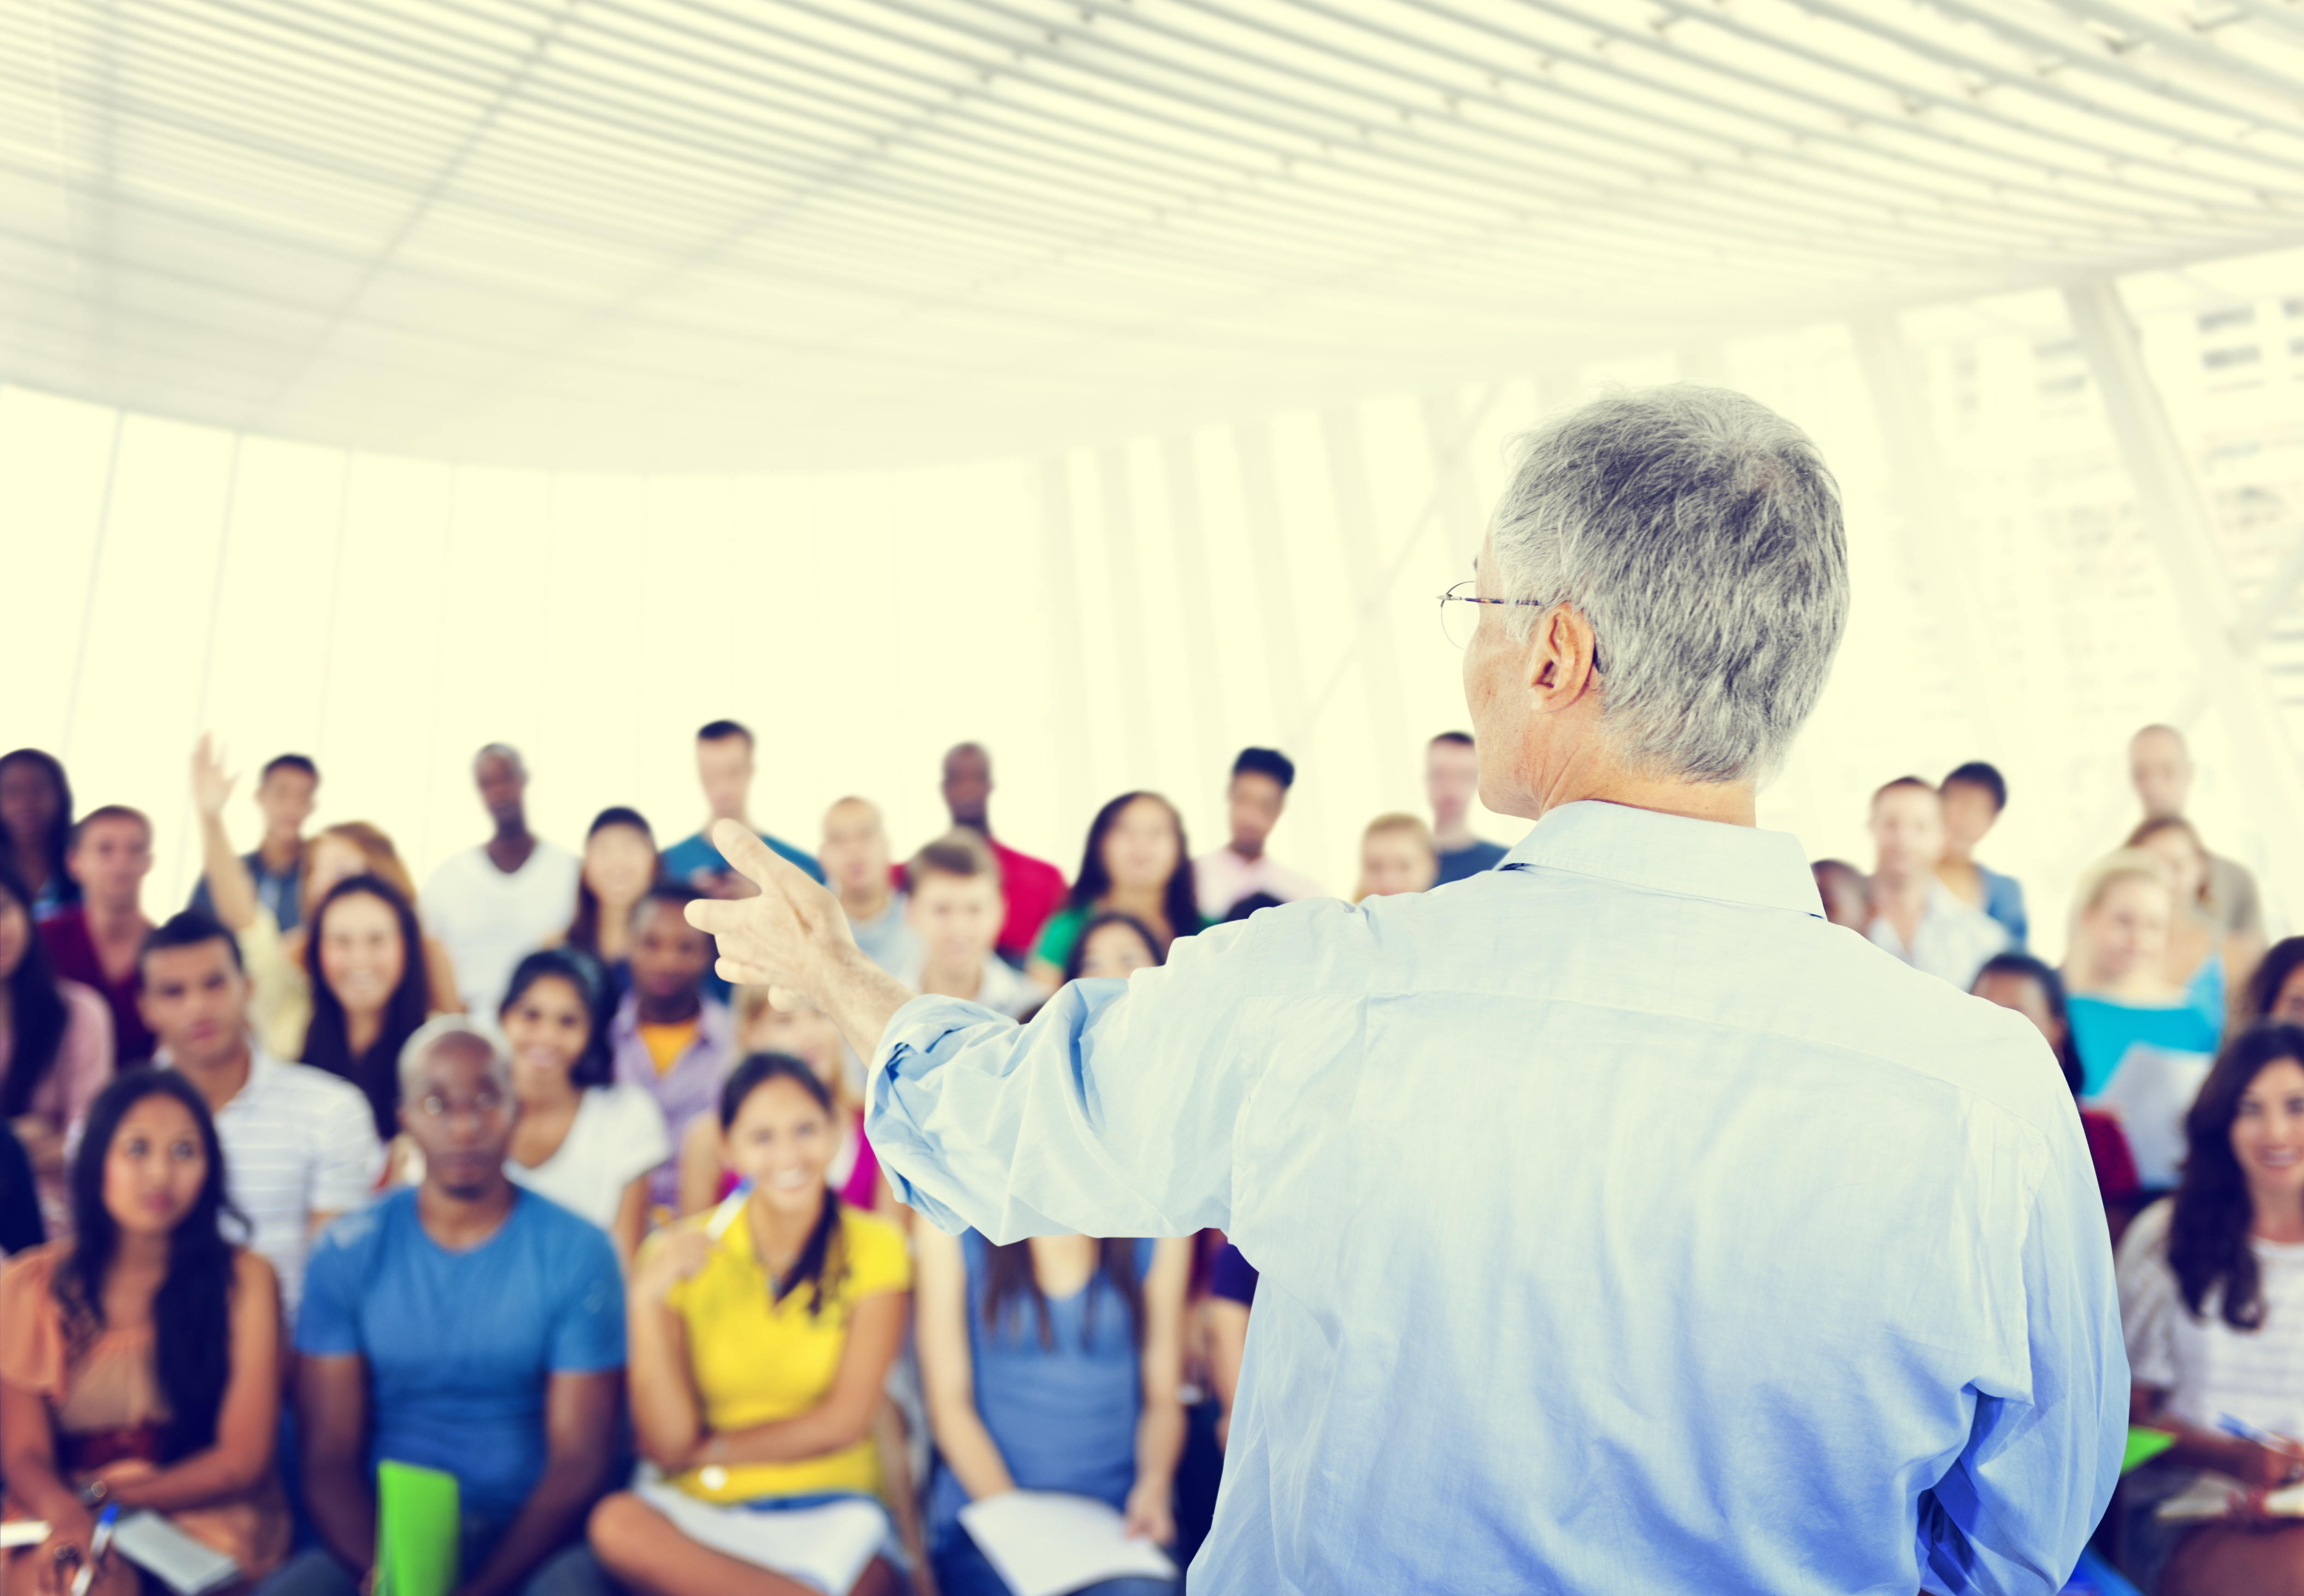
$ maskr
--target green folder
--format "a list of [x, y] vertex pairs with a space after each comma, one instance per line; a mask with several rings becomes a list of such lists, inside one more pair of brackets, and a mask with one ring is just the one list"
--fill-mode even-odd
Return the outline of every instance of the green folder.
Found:
[[2177, 1437], [2168, 1431], [2132, 1425], [2128, 1430], [2124, 1456], [2120, 1473], [2123, 1474], [2164, 1452], [2175, 1444]]
[[461, 1581], [459, 1485], [453, 1474], [385, 1459], [377, 1469], [377, 1527], [376, 1596], [449, 1596]]

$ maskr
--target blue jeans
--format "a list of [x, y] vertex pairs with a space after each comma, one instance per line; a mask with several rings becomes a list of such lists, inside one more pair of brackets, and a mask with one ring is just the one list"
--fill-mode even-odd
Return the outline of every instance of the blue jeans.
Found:
[[[938, 1540], [930, 1559], [941, 1596], [1012, 1596], [1011, 1589], [961, 1526], [954, 1523]], [[1083, 1587], [1070, 1596], [1180, 1596], [1181, 1583], [1128, 1576]]]
[[[254, 1596], [359, 1596], [359, 1582], [346, 1566], [324, 1549], [314, 1548], [300, 1553], [258, 1584]], [[523, 1596], [614, 1596], [617, 1590], [583, 1542], [578, 1541], [549, 1556], [530, 1576], [523, 1588]]]

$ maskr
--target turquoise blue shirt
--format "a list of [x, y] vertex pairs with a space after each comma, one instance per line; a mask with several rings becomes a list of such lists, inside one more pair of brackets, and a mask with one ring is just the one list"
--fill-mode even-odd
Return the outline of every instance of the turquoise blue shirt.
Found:
[[1194, 1590], [1735, 1592], [2055, 1591], [2106, 1505], [2124, 1445], [2129, 1381], [2101, 1204], [2080, 1121], [2054, 1058], [2029, 1022], [1912, 969], [1824, 918], [1803, 849], [1792, 836], [1586, 802], [1555, 809], [1490, 872], [1417, 896], [1298, 902], [1178, 942], [1165, 967], [1067, 985], [1027, 1028], [967, 1003], [922, 997], [896, 1014], [873, 1061], [868, 1132], [900, 1195], [946, 1230], [1159, 1237], [1222, 1226], [1261, 1271], [1214, 1530], [1191, 1570]]

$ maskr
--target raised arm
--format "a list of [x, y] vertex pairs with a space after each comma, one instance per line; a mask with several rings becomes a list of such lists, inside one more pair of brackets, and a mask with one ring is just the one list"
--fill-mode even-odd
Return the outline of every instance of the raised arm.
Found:
[[227, 775], [210, 736], [203, 734], [192, 757], [191, 778], [194, 799], [200, 821], [204, 876], [217, 920], [230, 931], [243, 932], [254, 924], [259, 902], [253, 878], [231, 842], [222, 815], [238, 778]]

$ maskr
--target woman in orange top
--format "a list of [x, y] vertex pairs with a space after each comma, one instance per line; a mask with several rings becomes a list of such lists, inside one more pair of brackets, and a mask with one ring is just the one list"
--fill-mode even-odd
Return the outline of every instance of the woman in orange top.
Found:
[[[89, 1558], [96, 1517], [106, 1504], [164, 1514], [184, 1533], [233, 1558], [251, 1578], [270, 1570], [287, 1552], [292, 1527], [273, 1460], [282, 1376], [277, 1284], [269, 1264], [224, 1238], [224, 1169], [210, 1115], [200, 1095], [173, 1071], [146, 1070], [115, 1080], [92, 1104], [71, 1178], [76, 1239], [19, 1254], [0, 1272], [0, 1468], [6, 1481], [5, 1517], [46, 1520], [51, 1530], [44, 1544], [7, 1554], [0, 1575], [5, 1596], [62, 1592]], [[136, 1596], [139, 1575], [115, 1554], [96, 1568], [95, 1596]]]

